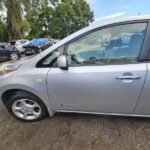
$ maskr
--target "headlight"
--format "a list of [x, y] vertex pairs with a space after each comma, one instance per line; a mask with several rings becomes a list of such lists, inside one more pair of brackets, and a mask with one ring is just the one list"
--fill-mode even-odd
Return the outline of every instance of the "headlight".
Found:
[[21, 65], [11, 64], [4, 66], [0, 71], [0, 75], [1, 75], [5, 74], [10, 73], [18, 69]]

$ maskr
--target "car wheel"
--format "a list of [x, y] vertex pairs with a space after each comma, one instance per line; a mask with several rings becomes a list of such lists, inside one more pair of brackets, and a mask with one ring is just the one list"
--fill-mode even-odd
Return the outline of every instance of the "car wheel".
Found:
[[6, 105], [7, 108], [10, 114], [16, 118], [22, 121], [30, 122], [37, 121], [41, 120], [46, 117], [48, 113], [47, 110], [46, 106], [44, 104], [40, 99], [33, 95], [29, 93], [20, 91], [21, 92], [17, 92], [12, 96], [11, 96]]
[[14, 61], [18, 60], [19, 58], [19, 56], [17, 52], [12, 52], [10, 55], [10, 59]]

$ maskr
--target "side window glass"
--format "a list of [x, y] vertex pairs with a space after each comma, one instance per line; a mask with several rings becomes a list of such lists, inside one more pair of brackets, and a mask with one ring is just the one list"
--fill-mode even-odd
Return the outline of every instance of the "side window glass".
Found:
[[62, 46], [57, 49], [53, 51], [49, 54], [46, 56], [41, 60], [37, 63], [36, 67], [39, 68], [53, 67], [56, 66], [56, 61], [58, 57], [59, 56], [63, 54], [64, 50], [64, 46]]
[[51, 64], [56, 58], [57, 60], [57, 57], [61, 54], [56, 50], [52, 52], [48, 57], [43, 60], [42, 64], [43, 66], [47, 66]]
[[135, 24], [130, 24], [120, 25], [99, 30], [84, 36], [68, 45], [67, 52], [67, 57], [69, 66], [85, 65], [89, 65], [98, 64], [98, 65], [105, 64], [110, 64], [131, 63], [136, 63], [141, 49], [145, 34], [147, 26], [147, 23], [133, 23]]

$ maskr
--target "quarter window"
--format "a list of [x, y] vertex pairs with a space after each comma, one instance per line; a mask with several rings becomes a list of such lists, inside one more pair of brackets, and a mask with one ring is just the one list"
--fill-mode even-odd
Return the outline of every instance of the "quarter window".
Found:
[[147, 26], [147, 23], [133, 23], [135, 24], [130, 24], [120, 25], [103, 29], [96, 31], [86, 35], [75, 41], [69, 44], [67, 50], [67, 54], [68, 64], [71, 66], [82, 65], [105, 64], [132, 63], [136, 63], [141, 49], [145, 34]]
[[57, 66], [56, 61], [59, 56], [63, 54], [64, 50], [64, 45], [51, 52], [38, 62], [36, 66], [38, 68], [55, 67]]

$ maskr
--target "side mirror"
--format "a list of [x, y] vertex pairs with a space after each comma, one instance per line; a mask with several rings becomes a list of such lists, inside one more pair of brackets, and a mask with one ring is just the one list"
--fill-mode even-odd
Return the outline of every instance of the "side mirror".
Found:
[[57, 63], [58, 67], [64, 70], [68, 70], [67, 59], [65, 55], [61, 55], [63, 56], [59, 56], [57, 59]]

